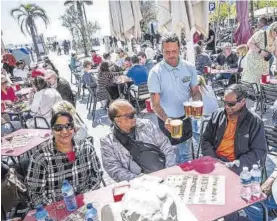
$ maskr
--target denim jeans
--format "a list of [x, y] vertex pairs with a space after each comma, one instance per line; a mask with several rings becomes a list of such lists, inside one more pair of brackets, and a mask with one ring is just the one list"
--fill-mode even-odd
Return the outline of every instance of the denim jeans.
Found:
[[176, 154], [176, 164], [179, 164], [192, 160], [191, 147], [191, 145], [192, 139], [190, 139], [186, 141], [181, 143], [174, 146], [176, 149], [175, 148]]
[[[250, 220], [253, 221], [263, 221], [263, 211], [260, 205], [259, 204], [255, 204], [245, 209], [245, 212]], [[277, 209], [277, 205], [275, 201], [272, 196], [269, 196], [268, 198], [264, 203], [268, 210]], [[269, 221], [276, 220], [277, 220], [277, 218], [275, 217], [269, 217]]]

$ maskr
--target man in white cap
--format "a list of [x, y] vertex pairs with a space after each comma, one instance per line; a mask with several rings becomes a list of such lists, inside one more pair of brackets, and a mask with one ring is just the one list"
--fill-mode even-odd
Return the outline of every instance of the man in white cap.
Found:
[[45, 73], [45, 78], [49, 83], [51, 87], [56, 89], [60, 94], [63, 99], [71, 103], [75, 106], [74, 97], [73, 93], [69, 84], [64, 78], [58, 77], [58, 76], [55, 71], [48, 69]]

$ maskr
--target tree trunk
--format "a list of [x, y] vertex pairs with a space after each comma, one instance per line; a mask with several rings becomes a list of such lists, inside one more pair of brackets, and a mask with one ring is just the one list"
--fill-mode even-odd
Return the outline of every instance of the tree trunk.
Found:
[[30, 25], [30, 29], [31, 35], [35, 50], [35, 51], [37, 57], [37, 61], [40, 57], [40, 55], [38, 47], [36, 40], [36, 35], [34, 22], [31, 23], [34, 23]]
[[82, 6], [85, 20], [86, 26], [88, 26], [87, 15], [86, 17], [85, 3], [82, 3]]
[[250, 7], [251, 19], [251, 23], [253, 27], [254, 24], [254, 1], [252, 0], [250, 0]]
[[86, 31], [83, 15], [82, 7], [82, 3], [78, 1], [76, 2], [77, 4], [78, 16], [81, 22], [81, 34], [83, 42], [85, 56], [88, 57], [89, 55], [88, 56], [87, 40], [86, 35]]

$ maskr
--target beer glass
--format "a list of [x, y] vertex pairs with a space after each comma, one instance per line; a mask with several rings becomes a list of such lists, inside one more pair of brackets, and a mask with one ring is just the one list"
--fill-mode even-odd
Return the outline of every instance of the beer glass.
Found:
[[196, 101], [192, 102], [192, 114], [194, 118], [199, 119], [203, 116], [203, 102], [201, 101]]
[[180, 139], [182, 137], [183, 131], [183, 124], [182, 120], [181, 120], [175, 119], [177, 120], [172, 120], [170, 121], [171, 131], [171, 137], [176, 139]]
[[190, 102], [185, 102], [183, 103], [186, 117], [192, 117], [192, 103]]

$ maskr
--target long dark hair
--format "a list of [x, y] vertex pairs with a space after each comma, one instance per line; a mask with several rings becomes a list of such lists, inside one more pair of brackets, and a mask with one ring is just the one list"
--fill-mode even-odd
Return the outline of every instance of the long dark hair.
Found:
[[103, 61], [100, 66], [100, 72], [110, 72], [109, 65], [109, 63], [105, 61]]
[[33, 83], [36, 88], [38, 92], [39, 91], [43, 89], [49, 88], [49, 84], [48, 83], [43, 77], [39, 76], [35, 78], [33, 82]]

